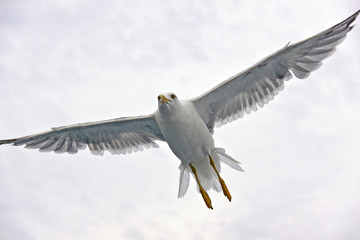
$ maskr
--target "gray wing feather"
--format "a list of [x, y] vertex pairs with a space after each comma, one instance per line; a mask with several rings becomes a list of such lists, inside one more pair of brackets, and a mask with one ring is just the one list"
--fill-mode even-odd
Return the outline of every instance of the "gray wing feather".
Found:
[[214, 88], [199, 97], [192, 100], [195, 107], [212, 133], [215, 125], [220, 126], [241, 117], [246, 113], [248, 114], [257, 110], [258, 107], [262, 107], [271, 100], [284, 88], [284, 81], [291, 79], [293, 75], [301, 79], [307, 78], [311, 72], [317, 69], [322, 65], [321, 61], [330, 56], [336, 50], [336, 46], [342, 42], [345, 38], [347, 33], [354, 27], [349, 25], [355, 20], [360, 11], [357, 12], [342, 22], [314, 36], [295, 44], [288, 45], [244, 71], [223, 82]]
[[25, 145], [26, 148], [36, 149], [45, 152], [53, 151], [57, 153], [76, 153], [80, 150], [88, 147], [93, 154], [98, 155], [103, 155], [105, 149], [113, 154], [124, 154], [143, 150], [145, 148], [153, 147], [157, 148], [158, 146], [155, 140], [159, 140], [164, 141], [163, 136], [153, 115], [147, 116], [143, 116], [128, 118], [119, 118], [111, 120], [78, 124], [55, 128], [49, 131], [42, 133], [15, 139], [4, 140], [0, 140], [0, 144], [12, 144], [18, 146]]

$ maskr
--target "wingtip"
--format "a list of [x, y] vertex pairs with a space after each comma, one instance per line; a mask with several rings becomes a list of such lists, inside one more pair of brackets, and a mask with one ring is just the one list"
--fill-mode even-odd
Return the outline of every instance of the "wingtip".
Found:
[[344, 21], [349, 20], [350, 20], [349, 23], [350, 25], [355, 19], [356, 21], [356, 19], [358, 16], [360, 12], [360, 10], [359, 10], [356, 12], [347, 19]]
[[355, 25], [351, 25], [357, 18], [360, 13], [360, 10], [359, 10], [356, 12], [348, 18], [345, 20], [344, 21], [344, 22], [348, 22], [347, 24], [348, 28], [348, 32], [349, 32], [357, 25], [353, 24]]
[[16, 139], [8, 139], [6, 140], [0, 140], [0, 145], [5, 144], [14, 144], [14, 143]]
[[341, 22], [335, 25], [333, 28], [341, 25], [346, 24], [347, 28], [348, 26], [350, 30], [349, 31], [351, 30], [354, 25], [352, 26], [350, 26], [356, 19], [358, 16], [360, 12], [360, 10], [357, 11], [353, 14]]
[[353, 18], [356, 19], [360, 12], [360, 9], [358, 10], [349, 17], [347, 18], [349, 19]]

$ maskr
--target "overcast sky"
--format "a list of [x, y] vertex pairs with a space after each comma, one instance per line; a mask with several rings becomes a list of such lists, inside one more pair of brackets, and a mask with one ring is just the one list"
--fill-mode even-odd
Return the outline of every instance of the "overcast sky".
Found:
[[[160, 149], [151, 149], [136, 154], [93, 156], [87, 149], [75, 155], [46, 153], [10, 146], [0, 146], [0, 239], [28, 240], [37, 239], [74, 239], [81, 240], [104, 239], [315, 239], [358, 239], [360, 232], [360, 127], [360, 27], [355, 27], [333, 55], [325, 61], [322, 67], [305, 80], [292, 79], [275, 100], [256, 112], [215, 130], [215, 143], [241, 162], [245, 172], [237, 172], [225, 165], [222, 174], [233, 197], [231, 203], [220, 193], [209, 191], [214, 210], [207, 209], [192, 178], [186, 198], [177, 199], [179, 172], [177, 168], [180, 163], [165, 143], [160, 143]], [[1, 0], [0, 6], [0, 139], [13, 138], [45, 131], [53, 127], [77, 123], [153, 113], [157, 107], [158, 93], [173, 91], [181, 98], [191, 98], [199, 95], [284, 46], [290, 41], [295, 42], [311, 36], [342, 21], [360, 8], [359, 0], [285, 1], [239, 1], [215, 0], [183, 1], [138, 1], [134, 0], [82, 1], [63, 0], [43, 1], [20, 1]]]

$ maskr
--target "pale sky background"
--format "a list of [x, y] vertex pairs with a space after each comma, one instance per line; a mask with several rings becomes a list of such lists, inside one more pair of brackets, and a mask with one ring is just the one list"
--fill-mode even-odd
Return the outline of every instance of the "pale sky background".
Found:
[[[160, 149], [153, 149], [134, 154], [94, 156], [87, 149], [75, 155], [47, 153], [4, 145], [0, 147], [0, 239], [24, 240], [43, 239], [61, 240], [66, 239], [88, 240], [97, 239], [279, 239], [356, 240], [360, 234], [360, 43], [360, 27], [355, 27], [333, 55], [325, 61], [322, 67], [305, 80], [294, 79], [285, 84], [285, 90], [273, 101], [257, 112], [215, 130], [216, 146], [225, 148], [230, 155], [241, 162], [245, 172], [237, 172], [224, 165], [222, 175], [233, 197], [231, 204], [221, 193], [209, 192], [215, 210], [207, 210], [192, 178], [186, 198], [177, 199], [179, 172], [177, 168], [180, 163], [165, 143], [160, 143]], [[76, 123], [152, 113], [157, 109], [157, 95], [162, 92], [174, 91], [180, 98], [191, 98], [199, 95], [284, 46], [290, 41], [295, 42], [311, 36], [342, 21], [360, 8], [359, 0], [283, 1], [229, 1], [225, 0], [173, 1], [138, 1], [134, 0], [82, 1], [64, 0], [42, 1], [20, 1], [1, 0], [0, 7], [0, 139], [13, 138], [45, 131], [51, 128]]]

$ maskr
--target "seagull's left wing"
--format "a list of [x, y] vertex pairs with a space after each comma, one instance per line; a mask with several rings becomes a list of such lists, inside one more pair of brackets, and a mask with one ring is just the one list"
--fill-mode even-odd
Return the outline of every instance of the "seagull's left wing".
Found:
[[59, 153], [77, 153], [79, 149], [85, 149], [87, 145], [91, 152], [96, 155], [102, 155], [105, 149], [114, 154], [124, 154], [150, 147], [158, 147], [154, 140], [165, 140], [153, 115], [146, 116], [124, 118], [119, 118], [111, 120], [78, 124], [55, 128], [47, 132], [15, 139], [4, 140], [0, 140], [0, 144], [13, 144], [17, 146], [24, 145], [28, 148], [38, 149], [41, 151], [53, 151]]
[[342, 22], [316, 35], [298, 43], [286, 46], [248, 69], [223, 82], [214, 88], [199, 97], [192, 100], [194, 105], [211, 132], [213, 132], [214, 125], [220, 126], [243, 116], [244, 112], [248, 114], [252, 111], [256, 111], [258, 106], [262, 107], [271, 100], [272, 100], [277, 93], [284, 88], [284, 81], [292, 78], [292, 74], [301, 79], [308, 77], [312, 71], [318, 69], [321, 65], [321, 61], [330, 56], [336, 50], [336, 46], [342, 42], [353, 26], [349, 26], [356, 18], [360, 11], [357, 12]]

